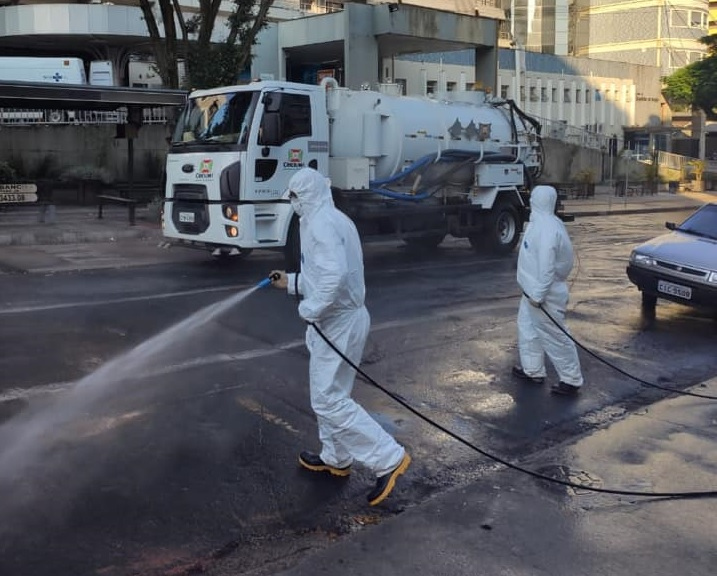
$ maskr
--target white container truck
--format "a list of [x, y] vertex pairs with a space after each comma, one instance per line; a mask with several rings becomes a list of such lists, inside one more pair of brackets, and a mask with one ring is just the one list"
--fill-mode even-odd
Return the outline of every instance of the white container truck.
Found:
[[468, 238], [476, 249], [488, 248], [503, 254], [514, 250], [526, 219], [528, 191], [543, 167], [539, 124], [509, 101], [486, 99], [484, 92], [447, 93], [437, 99], [396, 96], [386, 91], [354, 91], [340, 87], [329, 77], [318, 86], [272, 81], [193, 92], [179, 120], [167, 158], [163, 234], [172, 243], [209, 249], [213, 255], [246, 254], [256, 248], [284, 248], [289, 270], [299, 266], [299, 227], [288, 198], [287, 184], [294, 172], [307, 165], [330, 177], [336, 205], [354, 220], [363, 239], [397, 237], [413, 247], [435, 248], [448, 235]]

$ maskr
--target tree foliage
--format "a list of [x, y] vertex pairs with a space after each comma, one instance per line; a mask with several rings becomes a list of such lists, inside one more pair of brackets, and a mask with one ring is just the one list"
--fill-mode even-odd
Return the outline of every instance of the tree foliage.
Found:
[[662, 92], [670, 104], [679, 106], [692, 105], [702, 109], [709, 120], [717, 120], [717, 37], [713, 36], [702, 37], [701, 42], [707, 46], [709, 56], [678, 70], [670, 76], [665, 79], [665, 87]]
[[[251, 62], [252, 52], [258, 33], [267, 25], [267, 13], [275, 0], [232, 0], [232, 11], [226, 21], [227, 30], [226, 39], [220, 43], [212, 43], [222, 0], [199, 0], [199, 13], [186, 19], [177, 0], [139, 0], [147, 26], [159, 73], [165, 86], [173, 88], [180, 87], [176, 62], [182, 56], [185, 60], [187, 88], [195, 89], [234, 84], [240, 72]], [[156, 2], [158, 17], [152, 7]], [[159, 21], [164, 29], [162, 34]]]

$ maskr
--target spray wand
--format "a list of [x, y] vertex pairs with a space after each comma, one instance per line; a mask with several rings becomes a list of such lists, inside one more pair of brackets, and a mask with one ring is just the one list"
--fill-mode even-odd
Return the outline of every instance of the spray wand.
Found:
[[257, 288], [263, 288], [269, 286], [272, 282], [277, 280], [280, 278], [280, 274], [276, 272], [264, 279], [260, 282], [258, 283]]

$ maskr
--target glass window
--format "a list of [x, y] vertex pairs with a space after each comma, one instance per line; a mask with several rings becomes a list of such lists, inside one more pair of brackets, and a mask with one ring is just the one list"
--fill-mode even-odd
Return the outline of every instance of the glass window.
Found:
[[569, 102], [573, 101], [571, 99], [570, 89], [569, 88], [565, 88], [564, 90], [563, 97], [563, 101], [565, 102]]
[[553, 103], [557, 103], [557, 88], [552, 88], [551, 93], [552, 91], [551, 98]]
[[191, 99], [180, 116], [173, 138], [173, 144], [212, 143], [225, 143], [246, 145], [251, 121], [259, 94], [254, 91], [247, 91], [214, 95]]
[[310, 99], [308, 95], [288, 94], [282, 94], [280, 110], [282, 137], [282, 143], [294, 138], [311, 135], [311, 112]]
[[699, 209], [680, 225], [678, 229], [684, 231], [710, 238], [717, 239], [717, 205], [710, 205], [708, 204]]
[[507, 84], [502, 84], [500, 88], [500, 97], [503, 99], [508, 99], [508, 95], [509, 87]]
[[548, 101], [547, 88], [545, 87], [541, 87], [541, 100], [542, 102], [546, 102]]

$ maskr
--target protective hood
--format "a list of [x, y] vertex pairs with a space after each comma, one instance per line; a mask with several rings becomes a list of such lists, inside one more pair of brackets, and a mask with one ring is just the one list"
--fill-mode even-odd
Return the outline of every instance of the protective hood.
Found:
[[551, 186], [539, 185], [532, 190], [530, 198], [531, 210], [531, 215], [534, 214], [539, 217], [542, 216], [554, 216], [557, 199], [557, 193], [554, 187]]
[[330, 185], [330, 180], [321, 175], [319, 172], [311, 168], [301, 168], [290, 180], [288, 186], [288, 191], [296, 193], [297, 199], [292, 201], [292, 205], [296, 213], [301, 217], [310, 216], [315, 213], [323, 206], [334, 206]]

